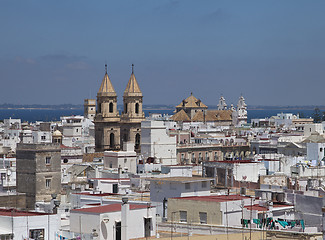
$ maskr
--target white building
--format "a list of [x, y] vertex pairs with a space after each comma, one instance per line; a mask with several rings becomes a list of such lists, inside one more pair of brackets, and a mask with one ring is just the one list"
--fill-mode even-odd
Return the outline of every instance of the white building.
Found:
[[128, 194], [130, 191], [130, 179], [128, 178], [121, 178], [117, 179], [109, 178], [94, 178], [90, 180], [93, 182], [93, 188], [97, 191], [104, 193]]
[[52, 141], [52, 133], [48, 131], [42, 131], [36, 130], [38, 131], [32, 131], [33, 144], [34, 143], [51, 143]]
[[97, 237], [98, 240], [115, 239], [120, 239], [127, 240], [129, 239], [154, 236], [156, 229], [156, 214], [155, 207], [151, 207], [150, 205], [138, 204], [129, 204], [125, 199], [123, 203], [104, 205], [71, 210], [70, 217], [70, 231], [72, 232], [84, 234], [91, 234]]
[[66, 117], [61, 117], [62, 124], [63, 134], [62, 144], [66, 146], [73, 147], [79, 147], [83, 148], [83, 152], [87, 153], [92, 146], [93, 149], [95, 144], [94, 137], [94, 126], [93, 122], [89, 119], [88, 118], [84, 118], [84, 116], [68, 116]]
[[55, 240], [56, 233], [59, 229], [60, 225], [59, 219], [59, 215], [54, 214], [40, 213], [34, 212], [20, 211], [13, 209], [0, 209], [0, 233], [1, 239], [7, 238], [13, 234], [13, 240], [30, 239], [34, 239]]
[[136, 152], [134, 151], [128, 150], [130, 151], [118, 151], [120, 152], [112, 151], [105, 151], [104, 154], [104, 167], [105, 169], [114, 168], [119, 169], [124, 172], [136, 173], [137, 171]]
[[150, 182], [150, 199], [153, 205], [157, 206], [157, 212], [161, 217], [166, 217], [166, 213], [163, 212], [163, 206], [164, 202], [169, 198], [175, 197], [196, 196], [206, 196], [210, 195], [210, 188], [211, 190], [210, 181], [213, 180], [208, 178], [192, 177], [165, 177], [161, 178], [147, 178]]
[[314, 162], [313, 161], [316, 163], [313, 165], [325, 165], [324, 163], [325, 159], [325, 141], [321, 142], [314, 142], [306, 143], [307, 147], [307, 160]]
[[304, 127], [304, 135], [305, 137], [309, 137], [311, 135], [315, 133], [317, 133], [321, 134], [321, 135], [325, 133], [324, 127], [322, 123], [314, 123], [310, 124], [305, 124]]
[[165, 165], [177, 165], [176, 148], [176, 137], [170, 137], [167, 132], [166, 126], [165, 126], [163, 121], [141, 121], [141, 153], [146, 160], [149, 157], [153, 157], [161, 163]]

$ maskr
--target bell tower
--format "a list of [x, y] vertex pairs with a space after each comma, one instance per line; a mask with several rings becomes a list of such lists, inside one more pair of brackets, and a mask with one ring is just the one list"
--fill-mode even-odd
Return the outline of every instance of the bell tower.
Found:
[[143, 97], [142, 93], [139, 86], [134, 73], [134, 66], [132, 63], [132, 70], [131, 75], [123, 95], [123, 111], [121, 115], [121, 139], [120, 143], [122, 147], [124, 142], [134, 142], [135, 146], [135, 151], [140, 151], [141, 127], [141, 123], [145, 118], [144, 112], [142, 111]]
[[119, 125], [120, 117], [117, 108], [117, 95], [107, 73], [107, 66], [105, 63], [105, 74], [98, 92], [97, 95], [97, 110], [94, 122], [95, 124], [95, 147], [96, 151], [114, 150], [118, 150], [120, 147], [120, 140], [119, 138], [120, 134], [120, 130]]

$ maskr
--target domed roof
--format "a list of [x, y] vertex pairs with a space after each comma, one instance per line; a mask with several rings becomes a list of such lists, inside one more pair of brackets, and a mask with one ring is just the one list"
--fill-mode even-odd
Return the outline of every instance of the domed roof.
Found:
[[62, 133], [58, 130], [57, 130], [53, 132], [52, 136], [55, 137], [61, 137], [62, 135]]

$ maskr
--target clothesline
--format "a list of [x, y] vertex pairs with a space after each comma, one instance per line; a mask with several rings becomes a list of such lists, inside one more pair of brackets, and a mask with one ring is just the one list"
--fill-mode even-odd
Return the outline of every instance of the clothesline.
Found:
[[[259, 219], [253, 219], [253, 223], [257, 225], [260, 228], [265, 227], [269, 227], [270, 229], [274, 229], [275, 227], [275, 223], [279, 223], [283, 228], [290, 227], [292, 228], [296, 226], [301, 226], [303, 230], [305, 229], [305, 225], [304, 220], [286, 220], [279, 218], [276, 220], [271, 217], [267, 218]], [[248, 224], [251, 224], [251, 220], [249, 219], [241, 219], [241, 223], [243, 227], [247, 227], [248, 229]]]

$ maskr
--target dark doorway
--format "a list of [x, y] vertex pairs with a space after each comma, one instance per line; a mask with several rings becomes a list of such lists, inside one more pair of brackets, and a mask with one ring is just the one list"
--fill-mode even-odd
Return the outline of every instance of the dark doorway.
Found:
[[114, 239], [118, 240], [121, 240], [121, 222], [116, 222], [115, 227], [116, 238]]
[[151, 235], [151, 230], [152, 226], [150, 225], [152, 225], [151, 220], [153, 219], [149, 218], [144, 218], [144, 224], [145, 236], [143, 237], [150, 237]]

